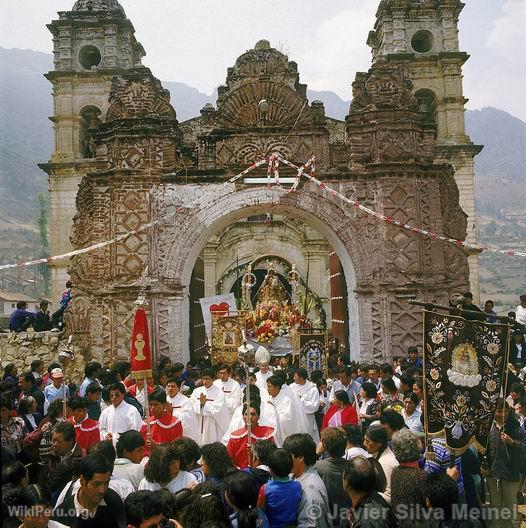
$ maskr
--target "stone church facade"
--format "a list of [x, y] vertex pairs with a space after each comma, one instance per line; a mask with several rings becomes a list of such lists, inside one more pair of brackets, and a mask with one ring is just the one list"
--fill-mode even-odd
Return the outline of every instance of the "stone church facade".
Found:
[[[458, 51], [457, 22], [462, 5], [458, 0], [422, 1], [382, 0], [374, 30], [368, 37], [374, 56], [370, 71], [355, 75], [352, 104], [345, 122], [325, 116], [323, 102], [306, 100], [306, 86], [300, 82], [297, 64], [263, 40], [241, 55], [228, 71], [215, 106], [206, 105], [198, 117], [179, 124], [167, 90], [141, 62], [144, 50], [134, 37], [134, 29], [117, 0], [78, 0], [71, 11], [59, 13], [59, 19], [49, 24], [55, 44], [55, 70], [47, 75], [53, 85], [55, 152], [43, 168], [50, 175], [50, 247], [54, 255], [139, 231], [106, 247], [76, 256], [53, 267], [55, 290], [70, 276], [77, 288], [67, 323], [88, 356], [108, 363], [128, 356], [134, 305], [139, 290], [146, 281], [154, 351], [182, 362], [199, 356], [196, 344], [195, 304], [199, 297], [227, 291], [233, 285], [232, 263], [263, 262], [268, 254], [288, 264], [297, 264], [303, 277], [309, 265], [312, 284], [328, 317], [328, 326], [336, 336], [340, 317], [346, 318], [345, 342], [351, 357], [383, 361], [421, 341], [421, 313], [406, 302], [412, 297], [447, 303], [450, 295], [469, 288], [468, 255], [461, 248], [414, 234], [369, 216], [305, 181], [291, 194], [278, 187], [227, 181], [257, 160], [276, 152], [299, 166], [315, 154], [317, 178], [344, 195], [394, 219], [463, 240], [473, 235], [473, 157], [478, 150], [464, 133], [461, 65], [468, 56]], [[264, 176], [266, 168], [261, 167], [252, 174]], [[282, 177], [295, 174], [280, 167]], [[334, 287], [330, 278], [342, 275]], [[470, 268], [476, 279], [476, 262]], [[139, 230], [152, 221], [152, 228]]]

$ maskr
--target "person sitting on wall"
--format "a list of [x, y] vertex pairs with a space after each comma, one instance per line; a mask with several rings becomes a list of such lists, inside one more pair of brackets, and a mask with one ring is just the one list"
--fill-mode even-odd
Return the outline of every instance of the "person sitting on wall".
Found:
[[9, 330], [16, 332], [21, 332], [26, 330], [33, 325], [34, 318], [36, 314], [27, 310], [27, 302], [23, 301], [19, 301], [16, 305], [16, 310], [11, 314], [9, 324]]

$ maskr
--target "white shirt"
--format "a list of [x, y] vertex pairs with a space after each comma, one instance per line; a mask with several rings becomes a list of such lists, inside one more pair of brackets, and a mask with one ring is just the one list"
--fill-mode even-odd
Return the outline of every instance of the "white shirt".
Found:
[[[123, 502], [124, 502], [128, 495], [136, 491], [130, 481], [119, 478], [115, 478], [112, 474], [109, 484], [109, 488], [116, 492], [119, 496]], [[78, 479], [72, 483], [70, 482], [63, 488], [57, 499], [54, 509], [55, 510], [62, 504], [67, 493], [70, 487], [73, 486], [72, 490], [72, 494], [76, 494], [80, 488], [80, 480]]]
[[409, 417], [406, 415], [405, 410], [402, 413], [406, 426], [413, 432], [423, 432], [423, 426], [420, 419], [422, 413], [417, 410]]
[[306, 380], [306, 382], [302, 385], [295, 383], [290, 384], [290, 388], [296, 395], [299, 399], [306, 413], [309, 427], [307, 431], [311, 436], [316, 444], [318, 443], [320, 439], [319, 432], [315, 416], [316, 411], [319, 409], [320, 403], [320, 395], [317, 386], [313, 382]]
[[[222, 438], [228, 427], [230, 420], [224, 395], [221, 389], [212, 384], [208, 389], [204, 386], [199, 387], [194, 390], [190, 398], [195, 413], [197, 417], [197, 437], [196, 441], [200, 447], [210, 443], [221, 442]], [[201, 408], [200, 399], [201, 394], [206, 394], [206, 400], [205, 405]]]
[[516, 321], [522, 325], [526, 325], [526, 308], [519, 305], [516, 309], [515, 311], [516, 315]]
[[[197, 485], [197, 480], [195, 476], [188, 472], [184, 471], [179, 471], [178, 475], [169, 482], [164, 488], [173, 493], [180, 491], [181, 489], [188, 488], [195, 483]], [[163, 488], [159, 483], [154, 482], [150, 482], [144, 477], [139, 484], [139, 490], [146, 490], [155, 491], [159, 490]]]
[[345, 460], [349, 460], [352, 458], [356, 456], [363, 456], [367, 458], [371, 456], [366, 450], [360, 447], [353, 447], [346, 449], [346, 451], [343, 458], [347, 459]]
[[172, 414], [180, 420], [183, 426], [183, 435], [197, 441], [197, 418], [191, 402], [189, 398], [180, 392], [175, 397], [170, 397], [167, 393], [167, 400], [172, 406]]
[[242, 395], [239, 383], [233, 379], [229, 377], [226, 382], [221, 381], [220, 379], [216, 379], [213, 384], [222, 390], [224, 394], [229, 414], [231, 418], [234, 412], [241, 403], [242, 399]]
[[140, 431], [142, 424], [142, 419], [140, 414], [136, 408], [123, 400], [118, 407], [111, 405], [103, 410], [99, 419], [99, 424], [101, 440], [104, 440], [108, 433], [112, 434], [113, 445], [116, 445], [120, 433], [132, 430]]
[[126, 480], [130, 482], [136, 492], [141, 481], [144, 477], [144, 465], [134, 463], [126, 458], [116, 458], [114, 466], [113, 476], [118, 479]]

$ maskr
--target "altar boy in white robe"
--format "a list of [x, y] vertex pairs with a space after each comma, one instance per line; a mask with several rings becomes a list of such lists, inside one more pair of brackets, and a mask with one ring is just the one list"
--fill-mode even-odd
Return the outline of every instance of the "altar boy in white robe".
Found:
[[181, 378], [170, 378], [167, 383], [166, 387], [167, 399], [167, 403], [171, 404], [172, 414], [175, 416], [182, 422], [183, 428], [183, 435], [197, 441], [197, 418], [192, 404], [189, 398], [182, 393], [180, 389], [182, 384]]
[[99, 419], [99, 427], [101, 440], [112, 440], [115, 447], [120, 434], [127, 431], [132, 430], [140, 431], [142, 424], [142, 418], [138, 410], [133, 406], [124, 401], [125, 392], [125, 388], [122, 383], [118, 382], [113, 384], [109, 387], [109, 393], [111, 405], [105, 408], [102, 412]]
[[239, 383], [231, 377], [231, 368], [226, 365], [222, 365], [217, 369], [219, 378], [214, 381], [214, 385], [222, 390], [223, 394], [224, 394], [230, 419], [231, 419], [236, 409], [241, 405], [242, 396]]
[[308, 375], [306, 368], [299, 368], [294, 375], [294, 382], [290, 386], [293, 392], [297, 395], [305, 410], [309, 427], [306, 432], [310, 434], [315, 443], [318, 444], [320, 440], [318, 427], [316, 421], [315, 414], [318, 410], [320, 405], [320, 394], [316, 385], [307, 379]]
[[222, 438], [228, 427], [230, 421], [224, 395], [221, 389], [213, 384], [215, 377], [215, 371], [211, 368], [204, 368], [201, 372], [202, 386], [195, 389], [190, 398], [195, 413], [197, 417], [197, 435], [196, 442], [201, 446], [216, 442], [221, 442]]
[[267, 388], [269, 396], [269, 403], [273, 406], [276, 413], [279, 433], [283, 441], [292, 434], [308, 431], [308, 424], [305, 410], [297, 397], [286, 384], [282, 376], [278, 375], [273, 375], [267, 381]]

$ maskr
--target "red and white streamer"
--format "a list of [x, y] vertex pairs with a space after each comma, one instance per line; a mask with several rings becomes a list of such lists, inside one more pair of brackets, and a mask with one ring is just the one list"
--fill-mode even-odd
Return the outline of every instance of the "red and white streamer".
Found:
[[[280, 163], [296, 170], [297, 177], [289, 192], [296, 191], [302, 176], [318, 186], [325, 191], [337, 197], [352, 206], [390, 225], [394, 225], [432, 239], [447, 242], [478, 253], [486, 251], [512, 256], [526, 257], [526, 252], [517, 250], [508, 250], [487, 246], [480, 246], [468, 244], [464, 241], [456, 239], [404, 223], [400, 221], [377, 212], [343, 195], [315, 177], [315, 155], [311, 156], [305, 164], [299, 166], [285, 159], [277, 153], [273, 153], [269, 158], [264, 158], [252, 164], [246, 169], [223, 184], [224, 185], [233, 183], [257, 168], [266, 164], [268, 165], [267, 176], [267, 184], [270, 185], [273, 176], [275, 185], [281, 186], [280, 183], [278, 167]], [[139, 233], [163, 222], [170, 217], [189, 207], [185, 207], [152, 222], [143, 225], [139, 228], [120, 235], [112, 239], [94, 244], [88, 247], [49, 257], [9, 264], [0, 265], [0, 271], [5, 270], [41, 264], [48, 264], [61, 260], [100, 249], [121, 241], [135, 234]], [[310, 167], [311, 174], [305, 172]]]

